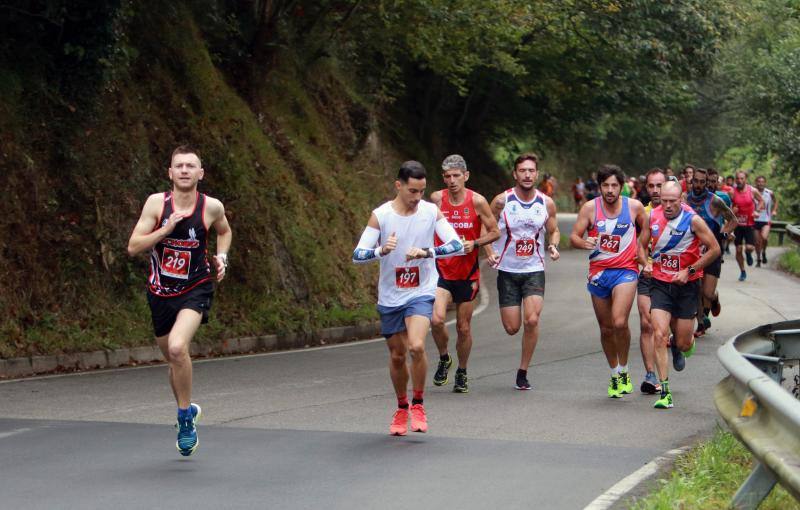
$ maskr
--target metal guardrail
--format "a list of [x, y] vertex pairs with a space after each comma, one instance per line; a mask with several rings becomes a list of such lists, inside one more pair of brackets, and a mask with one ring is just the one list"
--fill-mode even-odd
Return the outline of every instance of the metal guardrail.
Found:
[[796, 243], [800, 244], [800, 225], [791, 225], [787, 224], [785, 228], [788, 235], [790, 239]]
[[800, 501], [800, 402], [781, 386], [784, 363], [800, 361], [800, 319], [760, 326], [733, 337], [718, 349], [717, 356], [730, 375], [715, 386], [714, 399], [718, 411], [733, 433], [753, 454], [758, 463], [732, 500], [731, 507], [739, 509], [755, 509], [778, 482]]

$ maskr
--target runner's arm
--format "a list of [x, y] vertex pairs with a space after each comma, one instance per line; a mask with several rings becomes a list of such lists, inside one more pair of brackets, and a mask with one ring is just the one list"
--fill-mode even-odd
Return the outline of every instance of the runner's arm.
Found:
[[721, 255], [721, 249], [713, 233], [702, 218], [696, 215], [692, 218], [691, 227], [695, 234], [706, 248], [706, 252], [692, 265], [698, 270], [703, 269]]
[[771, 192], [773, 207], [770, 215], [771, 217], [775, 217], [777, 216], [778, 206], [778, 198], [776, 194], [777, 193]]
[[482, 223], [481, 237], [475, 240], [476, 247], [487, 245], [491, 244], [500, 237], [500, 233], [496, 218], [492, 211], [491, 207], [484, 197], [476, 193], [473, 197], [473, 202]]
[[217, 274], [217, 281], [221, 281], [224, 277], [226, 273], [228, 265], [228, 259], [227, 255], [232, 242], [232, 231], [228, 222], [222, 202], [209, 197], [206, 207], [210, 215], [214, 219], [211, 225], [217, 233], [216, 250], [216, 254], [213, 259], [215, 263]]
[[[491, 212], [497, 222], [505, 206], [505, 193], [500, 193], [494, 197], [490, 205]], [[485, 250], [486, 256], [490, 259], [490, 263], [496, 262], [498, 256], [495, 252], [493, 245], [490, 243], [485, 245]]]
[[454, 228], [447, 220], [439, 210], [435, 226], [435, 234], [444, 242], [441, 245], [431, 249], [433, 258], [445, 258], [464, 254], [464, 246]]
[[591, 220], [592, 209], [594, 208], [594, 201], [587, 201], [581, 208], [578, 214], [577, 220], [570, 236], [570, 242], [573, 247], [579, 249], [594, 249], [596, 243], [596, 239], [591, 237], [584, 239], [583, 237], [589, 227]]
[[140, 217], [132, 232], [127, 249], [129, 255], [133, 256], [151, 249], [160, 241], [172, 232], [176, 223], [182, 218], [179, 214], [173, 213], [168, 220], [167, 224], [157, 229], [155, 228], [162, 212], [163, 204], [163, 194], [154, 194], [149, 196], [145, 203]]
[[[642, 229], [638, 239], [639, 244], [637, 257], [641, 260], [642, 256], [646, 263], [642, 266], [645, 276], [650, 277], [652, 273], [652, 261], [649, 256], [650, 244], [650, 231], [649, 224], [647, 229]], [[649, 216], [648, 218], [648, 225], [649, 223]]]
[[381, 246], [377, 246], [380, 239], [380, 228], [377, 218], [373, 212], [366, 227], [362, 234], [358, 244], [353, 252], [352, 261], [357, 264], [362, 264], [377, 260], [384, 255], [383, 250]]
[[751, 186], [751, 190], [752, 190], [751, 194], [756, 202], [758, 202], [757, 206], [756, 207], [756, 211], [758, 212], [762, 211], [765, 207], [765, 203], [760, 193], [757, 189], [756, 189]]
[[437, 207], [441, 209], [442, 193], [441, 191], [434, 191], [430, 196], [430, 201], [436, 205]]
[[[642, 237], [646, 233], [649, 238], [649, 216], [641, 202], [637, 201], [635, 202], [636, 212], [635, 220], [638, 228], [638, 236]], [[640, 242], [637, 251], [637, 263], [642, 267], [646, 266], [648, 258], [646, 250], [643, 249], [643, 248]]]
[[725, 222], [721, 230], [722, 233], [729, 234], [735, 229], [738, 223], [734, 213], [720, 197], [714, 195], [712, 199], [711, 206], [715, 213], [724, 217]]
[[558, 248], [560, 243], [561, 237], [557, 219], [557, 210], [554, 202], [550, 197], [546, 197], [545, 201], [549, 218], [546, 220], [545, 227], [549, 237], [548, 251], [549, 251], [552, 259], [555, 260], [559, 258]]

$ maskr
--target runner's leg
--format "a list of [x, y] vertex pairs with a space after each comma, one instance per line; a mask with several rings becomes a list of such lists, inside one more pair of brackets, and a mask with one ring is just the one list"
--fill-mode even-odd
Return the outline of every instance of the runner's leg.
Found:
[[524, 326], [522, 340], [522, 347], [520, 367], [521, 370], [526, 370], [530, 364], [538, 340], [539, 330], [539, 319], [543, 306], [543, 296], [532, 295], [524, 298], [523, 301]]
[[591, 297], [593, 306], [600, 330], [602, 347], [610, 368], [615, 369], [619, 364], [619, 357], [617, 351], [617, 345], [615, 337], [615, 331], [613, 322], [612, 307], [612, 299], [605, 299], [592, 295]]
[[389, 366], [392, 383], [398, 399], [407, 398], [407, 391], [409, 376], [409, 369], [406, 361], [406, 357], [408, 350], [408, 336], [406, 331], [402, 331], [391, 336], [387, 341], [387, 346], [390, 352], [390, 359]]
[[449, 336], [445, 324], [447, 307], [452, 298], [451, 293], [447, 290], [441, 287], [437, 287], [431, 322], [431, 331], [440, 356], [446, 355], [448, 351]]
[[456, 304], [457, 323], [456, 324], [458, 337], [456, 346], [458, 357], [458, 368], [466, 369], [473, 342], [471, 331], [471, 320], [474, 308], [474, 301], [469, 301]]
[[627, 366], [630, 344], [630, 329], [628, 324], [628, 320], [636, 292], [637, 281], [617, 284], [612, 290], [611, 303], [612, 325], [613, 325], [617, 356], [621, 366]]
[[183, 309], [178, 313], [175, 323], [168, 336], [168, 359], [172, 376], [173, 389], [177, 397], [177, 401], [179, 409], [186, 409], [190, 406], [192, 387], [192, 364], [189, 352], [189, 346], [192, 339], [201, 324], [202, 314], [194, 310], [188, 309]]
[[654, 348], [653, 327], [651, 320], [650, 305], [651, 301], [650, 296], [644, 295], [638, 295], [637, 300], [637, 306], [639, 311], [640, 321], [640, 346], [643, 362], [646, 372], [655, 372], [654, 368], [655, 354]]
[[[157, 345], [158, 345], [163, 355], [165, 360], [169, 361], [169, 356], [168, 341], [169, 335], [164, 335], [156, 338]], [[171, 364], [168, 363], [168, 377], [169, 381], [176, 403], [178, 402], [178, 397], [175, 385], [174, 374], [172, 369]]]
[[427, 371], [427, 358], [424, 344], [430, 325], [430, 321], [426, 316], [420, 315], [413, 315], [405, 318], [405, 322], [407, 331], [407, 346], [411, 359], [411, 371], [412, 389], [415, 391], [423, 391], [425, 386], [425, 382]]

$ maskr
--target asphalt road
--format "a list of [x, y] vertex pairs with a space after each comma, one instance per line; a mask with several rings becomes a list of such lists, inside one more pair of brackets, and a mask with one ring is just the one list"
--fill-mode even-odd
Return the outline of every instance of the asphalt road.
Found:
[[[473, 321], [475, 343], [470, 364], [470, 394], [452, 394], [452, 385], [426, 390], [430, 432], [398, 438], [386, 434], [395, 402], [389, 379], [387, 350], [381, 340], [316, 349], [211, 360], [195, 363], [194, 400], [203, 406], [199, 449], [191, 458], [180, 457], [174, 447], [174, 406], [163, 366], [37, 378], [0, 383], [0, 508], [274, 508], [278, 509], [427, 508], [580, 508], [659, 454], [712, 433], [718, 419], [712, 403], [712, 387], [725, 375], [715, 356], [716, 347], [733, 334], [755, 325], [800, 316], [799, 281], [770, 269], [751, 269], [749, 280], [740, 284], [732, 256], [723, 266], [721, 293], [723, 310], [683, 371], [671, 377], [676, 408], [668, 411], [652, 410], [653, 397], [636, 393], [618, 401], [605, 397], [608, 372], [585, 283], [587, 252], [565, 251], [560, 261], [548, 264], [546, 293], [540, 340], [529, 375], [535, 390], [523, 393], [513, 389], [521, 338], [508, 338], [499, 322], [493, 271], [484, 271], [483, 292], [488, 292], [488, 306]], [[638, 349], [638, 322], [635, 306], [630, 318], [634, 338], [630, 362], [636, 390], [644, 374]], [[436, 351], [429, 341], [430, 374], [435, 368]], [[568, 232], [570, 218], [564, 217], [562, 229]]]

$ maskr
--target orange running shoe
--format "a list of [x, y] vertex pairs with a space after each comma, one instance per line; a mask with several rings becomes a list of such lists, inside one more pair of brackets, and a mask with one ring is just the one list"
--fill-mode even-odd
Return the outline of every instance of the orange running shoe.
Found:
[[424, 407], [422, 404], [414, 404], [410, 406], [411, 418], [411, 430], [414, 432], [426, 432], [428, 428], [426, 415]]
[[400, 436], [404, 436], [407, 434], [409, 414], [409, 410], [406, 408], [398, 408], [394, 414], [390, 428], [390, 435]]

